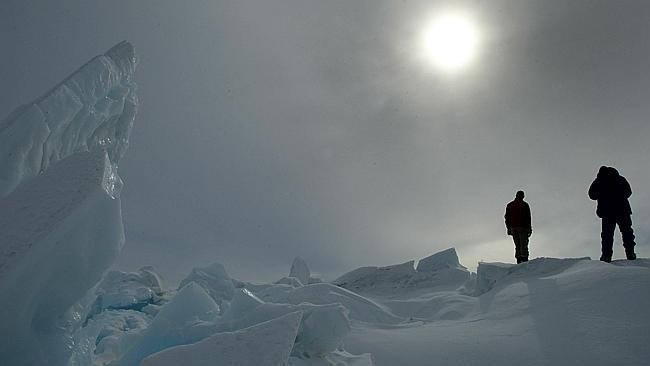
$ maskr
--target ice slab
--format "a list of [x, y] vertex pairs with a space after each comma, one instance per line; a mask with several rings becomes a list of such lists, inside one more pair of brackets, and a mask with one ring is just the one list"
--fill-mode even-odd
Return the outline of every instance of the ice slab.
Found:
[[74, 332], [74, 343], [72, 353], [68, 366], [76, 366], [105, 365], [121, 357], [139, 337], [140, 332], [147, 328], [152, 321], [152, 317], [140, 311], [119, 309], [120, 310], [106, 310], [88, 319], [84, 326]]
[[64, 344], [53, 345], [49, 342], [70, 342], [64, 330], [66, 326], [59, 323], [63, 314], [93, 286], [99, 281], [103, 273], [112, 263], [124, 242], [120, 200], [112, 195], [110, 182], [113, 174], [112, 166], [105, 152], [97, 150], [72, 155], [52, 166], [48, 171], [25, 183], [0, 202], [0, 295], [0, 340], [0, 359], [9, 364], [60, 364], [58, 351], [67, 353], [68, 347]]
[[142, 361], [141, 366], [173, 366], [182, 365], [186, 366], [231, 365], [255, 365], [282, 366], [286, 365], [297, 335], [302, 316], [302, 312], [293, 312], [277, 318], [243, 329], [233, 332], [218, 333], [194, 344], [174, 347], [152, 355]]
[[[92, 150], [106, 150], [110, 160], [116, 166], [128, 147], [129, 139], [137, 109], [136, 85], [133, 80], [137, 60], [133, 46], [127, 42], [122, 42], [102, 55], [96, 57], [83, 66], [47, 93], [33, 102], [18, 108], [5, 119], [0, 122], [0, 198], [5, 197], [21, 183], [48, 169], [50, 165], [75, 153]], [[121, 180], [117, 179], [115, 183], [121, 185]]]
[[202, 287], [219, 306], [224, 308], [224, 311], [227, 306], [227, 304], [233, 297], [235, 290], [233, 282], [227, 273], [223, 265], [215, 263], [205, 267], [195, 267], [188, 276], [180, 282], [179, 288], [184, 287], [187, 283], [193, 282]]
[[349, 315], [351, 319], [372, 323], [396, 324], [405, 320], [396, 316], [374, 301], [343, 288], [327, 283], [319, 283], [295, 288], [288, 286], [278, 286], [269, 287], [257, 293], [260, 299], [267, 302], [292, 304], [297, 305], [303, 303], [308, 303], [320, 305], [337, 303], [341, 304], [349, 311]]
[[228, 321], [222, 320], [217, 327], [217, 332], [233, 331], [249, 327], [259, 323], [273, 319], [292, 312], [301, 311], [303, 315], [294, 350], [302, 356], [310, 356], [321, 355], [336, 350], [341, 344], [343, 337], [350, 332], [350, 322], [347, 316], [347, 311], [341, 304], [316, 305], [305, 303], [299, 305], [264, 303], [245, 313], [240, 317]]
[[443, 270], [448, 269], [457, 269], [466, 270], [466, 268], [460, 264], [455, 248], [449, 248], [449, 249], [436, 253], [419, 261], [416, 270], [418, 272], [430, 272]]
[[160, 311], [149, 326], [133, 341], [131, 346], [118, 361], [110, 364], [123, 366], [138, 365], [145, 357], [169, 347], [194, 343], [214, 333], [214, 324], [218, 317], [219, 307], [209, 295], [204, 291], [202, 287], [191, 281], [181, 289]]
[[413, 260], [400, 264], [382, 267], [362, 267], [347, 273], [332, 282], [336, 285], [364, 295], [369, 295], [383, 297], [401, 296], [406, 292], [414, 292], [420, 290], [455, 290], [464, 285], [471, 278], [471, 273], [459, 263], [455, 250], [451, 248], [421, 260], [416, 271]]

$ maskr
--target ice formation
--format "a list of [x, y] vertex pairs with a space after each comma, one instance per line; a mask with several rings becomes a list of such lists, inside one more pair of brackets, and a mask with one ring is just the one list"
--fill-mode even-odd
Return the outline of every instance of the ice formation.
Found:
[[228, 275], [223, 265], [219, 263], [215, 263], [206, 267], [195, 267], [188, 276], [180, 282], [179, 288], [183, 287], [187, 284], [193, 282], [202, 287], [216, 302], [219, 306], [226, 307], [228, 302], [233, 298], [235, 288], [231, 279]]
[[133, 77], [137, 61], [133, 47], [128, 42], [122, 42], [104, 54], [93, 59], [39, 99], [12, 112], [9, 117], [0, 122], [0, 198], [6, 196], [22, 182], [34, 177], [47, 169], [50, 165], [75, 153], [91, 150], [106, 150], [110, 160], [115, 166], [127, 149], [130, 135], [137, 109], [136, 87]]
[[303, 284], [309, 284], [309, 280], [311, 276], [311, 274], [306, 262], [300, 257], [296, 257], [293, 262], [291, 267], [289, 276], [297, 279]]
[[169, 347], [194, 343], [214, 333], [213, 326], [218, 317], [219, 307], [209, 295], [198, 285], [192, 282], [184, 286], [159, 312], [148, 327], [130, 340], [131, 346], [118, 361], [110, 364], [123, 366], [138, 365], [145, 357]]
[[295, 288], [287, 286], [273, 286], [257, 292], [258, 297], [266, 302], [292, 304], [297, 305], [303, 303], [308, 303], [320, 305], [335, 303], [343, 304], [349, 313], [350, 318], [364, 322], [394, 324], [405, 320], [394, 315], [378, 304], [374, 301], [348, 290], [329, 283], [320, 283]]
[[217, 333], [210, 337], [191, 345], [173, 347], [150, 356], [143, 360], [140, 366], [172, 366], [183, 365], [187, 366], [230, 365], [257, 365], [280, 366], [286, 365], [298, 331], [302, 316], [301, 312], [293, 312], [288, 314], [238, 331]]
[[109, 182], [112, 174], [112, 166], [103, 150], [75, 154], [53, 165], [45, 173], [26, 182], [0, 202], [0, 283], [0, 340], [0, 358], [7, 364], [60, 364], [71, 339], [66, 330], [68, 326], [64, 317], [69, 308], [100, 280], [103, 273], [112, 263], [124, 241], [119, 198], [113, 198]]
[[429, 291], [433, 289], [442, 290], [454, 290], [464, 285], [471, 277], [470, 272], [459, 263], [455, 249], [451, 248], [420, 260], [416, 270], [414, 266], [414, 261], [383, 267], [362, 267], [347, 273], [332, 282], [337, 285], [360, 294], [373, 295], [388, 295], [418, 289], [424, 289]]
[[163, 294], [160, 278], [151, 266], [141, 268], [138, 272], [128, 273], [117, 271], [112, 271], [107, 274], [97, 287], [95, 303], [92, 306], [92, 311], [89, 316], [107, 309], [127, 309], [140, 310], [150, 305], [155, 305], [161, 301]]
[[73, 332], [87, 311], [80, 303], [89, 289], [96, 285], [104, 272], [112, 263], [124, 242], [124, 237], [119, 196], [122, 182], [117, 172], [117, 164], [126, 150], [137, 107], [133, 74], [137, 63], [132, 45], [124, 42], [92, 60], [37, 100], [16, 110], [0, 123], [0, 294], [0, 340], [0, 359], [4, 365], [63, 364], [68, 359], [75, 340]]

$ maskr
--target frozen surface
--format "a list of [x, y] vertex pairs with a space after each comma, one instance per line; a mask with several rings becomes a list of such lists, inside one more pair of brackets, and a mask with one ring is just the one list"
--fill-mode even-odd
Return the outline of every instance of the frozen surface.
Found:
[[137, 61], [133, 47], [126, 41], [112, 48], [105, 54], [93, 59], [43, 96], [30, 104], [22, 106], [13, 112], [4, 120], [0, 122], [0, 198], [6, 196], [20, 184], [47, 169], [50, 165], [75, 153], [90, 150], [106, 150], [111, 161], [115, 166], [126, 151], [137, 108], [136, 86], [133, 77]]
[[320, 357], [305, 359], [294, 357], [289, 357], [289, 365], [292, 366], [373, 366], [372, 356], [370, 354], [354, 355], [342, 350], [337, 350]]
[[293, 312], [278, 318], [257, 324], [251, 327], [233, 332], [218, 333], [197, 343], [190, 345], [174, 347], [150, 356], [143, 360], [141, 366], [172, 366], [183, 365], [187, 366], [228, 365], [256, 365], [281, 366], [286, 365], [297, 335], [302, 316], [301, 312]]
[[46, 172], [22, 185], [0, 203], [0, 303], [0, 358], [10, 364], [49, 363], [56, 364], [65, 356], [66, 346], [70, 341], [65, 331], [63, 316], [71, 306], [99, 281], [103, 273], [112, 263], [124, 241], [120, 201], [112, 196], [111, 185], [112, 167], [105, 153], [101, 151], [74, 154], [54, 165]]

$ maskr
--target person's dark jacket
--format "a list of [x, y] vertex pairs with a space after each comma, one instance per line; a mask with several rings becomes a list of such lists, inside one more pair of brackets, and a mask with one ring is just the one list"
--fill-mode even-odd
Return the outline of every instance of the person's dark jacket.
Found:
[[509, 203], [506, 208], [505, 219], [505, 223], [507, 228], [509, 229], [517, 227], [518, 228], [524, 228], [531, 229], [531, 214], [529, 205], [522, 199], [518, 198]]
[[596, 178], [589, 188], [589, 197], [593, 200], [597, 200], [598, 203], [596, 212], [599, 217], [619, 217], [623, 215], [631, 215], [632, 211], [628, 199], [632, 193], [631, 188], [627, 180], [622, 176], [618, 172], [615, 168], [609, 167], [602, 167], [599, 172]]

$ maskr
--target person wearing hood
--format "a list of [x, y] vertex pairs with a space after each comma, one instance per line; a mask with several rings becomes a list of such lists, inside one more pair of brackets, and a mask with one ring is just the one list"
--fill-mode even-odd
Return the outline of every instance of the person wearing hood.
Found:
[[628, 260], [633, 260], [637, 258], [634, 250], [635, 244], [635, 236], [632, 227], [632, 222], [631, 218], [632, 212], [630, 204], [628, 200], [632, 193], [631, 188], [627, 180], [613, 167], [602, 166], [599, 170], [596, 178], [591, 185], [588, 192], [590, 199], [597, 201], [597, 208], [596, 213], [602, 220], [601, 242], [602, 248], [602, 253], [600, 260], [606, 262], [611, 262], [613, 251], [613, 240], [616, 226], [617, 224], [621, 233], [626, 256]]
[[524, 262], [528, 261], [529, 253], [528, 246], [529, 242], [529, 238], [532, 234], [531, 213], [528, 203], [523, 200], [525, 195], [523, 191], [518, 191], [514, 200], [507, 204], [505, 216], [505, 223], [508, 235], [512, 235], [515, 246], [515, 257], [518, 264]]

